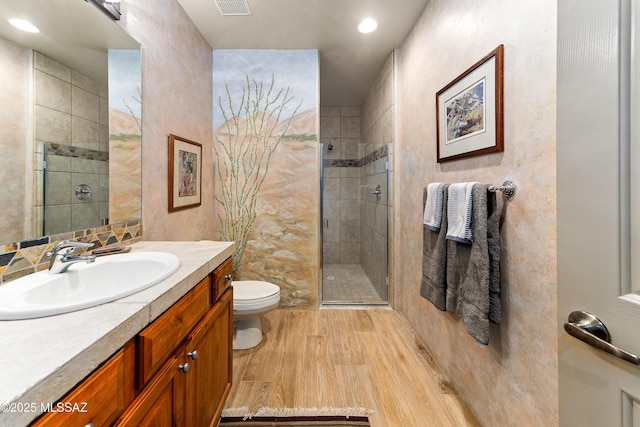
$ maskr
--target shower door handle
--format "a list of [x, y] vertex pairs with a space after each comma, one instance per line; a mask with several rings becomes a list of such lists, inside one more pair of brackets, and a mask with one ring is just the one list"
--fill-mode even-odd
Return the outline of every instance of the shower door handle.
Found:
[[593, 314], [581, 310], [570, 313], [568, 323], [564, 323], [564, 328], [567, 333], [584, 342], [630, 363], [636, 365], [640, 365], [640, 358], [610, 343], [611, 339], [609, 332], [604, 323]]
[[324, 218], [323, 220], [325, 229], [326, 228], [329, 228], [329, 222], [328, 218]]

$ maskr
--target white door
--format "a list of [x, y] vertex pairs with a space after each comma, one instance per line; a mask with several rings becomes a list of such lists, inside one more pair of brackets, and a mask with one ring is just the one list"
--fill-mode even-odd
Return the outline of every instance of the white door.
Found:
[[638, 15], [639, 2], [631, 0], [559, 0], [558, 4], [557, 193], [558, 225], [558, 286], [560, 426], [640, 426], [640, 376], [640, 367], [570, 336], [563, 327], [570, 313], [577, 310], [587, 311], [598, 317], [609, 329], [612, 345], [640, 356], [640, 152], [640, 81], [640, 46], [636, 32], [640, 29]]

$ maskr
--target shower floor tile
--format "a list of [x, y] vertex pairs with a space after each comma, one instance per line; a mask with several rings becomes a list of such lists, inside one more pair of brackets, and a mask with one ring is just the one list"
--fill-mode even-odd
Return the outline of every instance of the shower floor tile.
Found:
[[370, 303], [374, 302], [378, 303], [383, 302], [380, 296], [376, 291], [360, 264], [326, 264], [323, 269], [323, 303], [335, 302], [346, 303]]

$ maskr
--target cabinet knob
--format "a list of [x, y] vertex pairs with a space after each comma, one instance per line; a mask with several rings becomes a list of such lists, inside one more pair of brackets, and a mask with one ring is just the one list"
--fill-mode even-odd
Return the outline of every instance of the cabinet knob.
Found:
[[229, 281], [232, 280], [232, 275], [228, 275], [224, 276], [225, 279]]
[[88, 423], [83, 427], [95, 427], [95, 424], [92, 422], [90, 422]]
[[184, 372], [182, 373], [186, 373], [188, 372], [190, 368], [190, 364], [189, 363], [185, 363], [178, 366], [179, 371]]
[[193, 360], [196, 360], [198, 356], [198, 352], [199, 351], [195, 350], [194, 351], [187, 353], [187, 357], [188, 357]]

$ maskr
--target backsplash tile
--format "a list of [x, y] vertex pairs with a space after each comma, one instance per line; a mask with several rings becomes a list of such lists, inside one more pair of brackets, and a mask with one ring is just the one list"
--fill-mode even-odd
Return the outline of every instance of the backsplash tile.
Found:
[[[14, 257], [16, 255], [17, 251], [13, 251], [0, 254], [0, 274], [4, 273], [5, 270], [7, 266], [11, 261]], [[7, 245], [5, 246], [9, 246], [11, 245]]]
[[35, 272], [47, 269], [49, 261], [45, 253], [52, 250], [56, 243], [66, 240], [71, 240], [94, 243], [93, 249], [109, 246], [125, 246], [141, 240], [142, 236], [142, 222], [138, 220], [132, 220], [100, 227], [42, 237], [34, 239], [0, 245], [0, 285]]
[[34, 246], [37, 246], [49, 243], [49, 238], [47, 237], [41, 237], [43, 238], [38, 238], [30, 240], [27, 240], [20, 242], [19, 241], [21, 250], [22, 249]]

